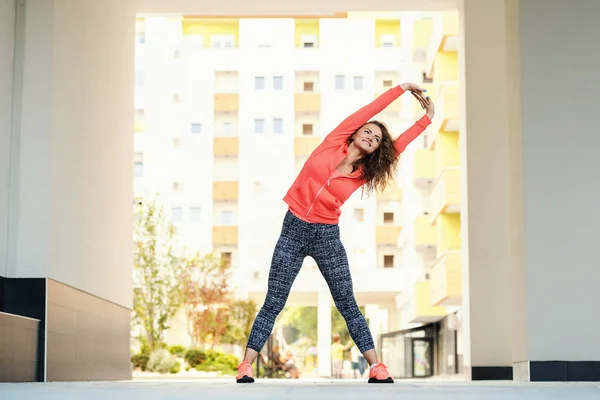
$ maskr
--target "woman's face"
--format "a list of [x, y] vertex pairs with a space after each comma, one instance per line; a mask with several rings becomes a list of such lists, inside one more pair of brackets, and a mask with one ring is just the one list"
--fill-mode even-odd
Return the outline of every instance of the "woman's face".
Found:
[[375, 124], [371, 123], [367, 123], [360, 128], [355, 134], [353, 139], [355, 146], [362, 150], [366, 154], [370, 154], [377, 150], [381, 143], [382, 137], [382, 132], [380, 128]]

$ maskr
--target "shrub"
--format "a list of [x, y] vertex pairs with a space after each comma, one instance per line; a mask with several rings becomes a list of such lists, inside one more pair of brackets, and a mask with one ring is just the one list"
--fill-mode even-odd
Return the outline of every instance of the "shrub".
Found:
[[184, 357], [186, 361], [191, 368], [195, 368], [198, 365], [202, 364], [207, 358], [207, 354], [203, 351], [199, 349], [190, 349], [185, 353], [185, 357]]
[[176, 374], [180, 372], [181, 368], [181, 363], [178, 361], [176, 361], [174, 365], [172, 367], [170, 371], [171, 374]]
[[200, 363], [194, 366], [197, 371], [214, 372], [220, 372], [224, 374], [230, 375], [235, 373], [239, 364], [238, 358], [232, 355], [228, 354], [221, 353], [213, 350], [208, 350], [204, 353], [206, 358]]
[[184, 355], [186, 351], [185, 347], [178, 345], [174, 345], [169, 348], [169, 352], [174, 355], [178, 356], [182, 356]]
[[228, 354], [220, 353], [216, 359], [215, 360], [216, 363], [223, 364], [229, 366], [231, 369], [236, 370], [240, 362], [238, 358], [231, 354]]
[[195, 367], [196, 371], [213, 372], [220, 372], [228, 375], [235, 374], [236, 370], [231, 368], [229, 365], [221, 363], [213, 362], [212, 363], [206, 362]]
[[177, 361], [175, 356], [171, 355], [167, 350], [163, 349], [159, 349], [154, 351], [151, 353], [148, 361], [147, 366], [148, 371], [154, 372], [165, 373], [169, 373], [176, 363]]
[[148, 362], [149, 360], [149, 356], [144, 354], [136, 354], [131, 357], [131, 361], [134, 369], [141, 369], [141, 371], [146, 371]]

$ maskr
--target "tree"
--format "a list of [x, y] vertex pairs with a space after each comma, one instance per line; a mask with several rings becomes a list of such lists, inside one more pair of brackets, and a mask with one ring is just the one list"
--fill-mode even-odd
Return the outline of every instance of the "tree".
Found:
[[244, 345], [249, 337], [253, 322], [257, 312], [257, 306], [255, 302], [251, 300], [237, 300], [230, 303], [229, 317], [227, 324], [227, 330], [221, 339], [221, 343]]
[[134, 293], [134, 303], [132, 324], [141, 328], [143, 341], [152, 349], [160, 347], [164, 340], [164, 332], [169, 328], [168, 321], [176, 312], [181, 304], [181, 296], [177, 279], [181, 266], [181, 259], [173, 254], [173, 239], [174, 229], [172, 225], [165, 220], [162, 208], [158, 206], [156, 200], [148, 201], [137, 199], [134, 212], [135, 219], [134, 230], [134, 269], [133, 273]]
[[211, 348], [218, 344], [223, 335], [227, 332], [230, 313], [230, 267], [213, 253], [202, 256], [197, 256], [187, 261], [180, 275], [183, 301], [185, 305], [189, 333], [199, 345], [209, 344]]

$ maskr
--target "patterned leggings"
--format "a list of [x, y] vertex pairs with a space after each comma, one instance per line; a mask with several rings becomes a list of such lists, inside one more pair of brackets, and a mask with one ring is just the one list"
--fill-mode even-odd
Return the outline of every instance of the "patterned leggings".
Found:
[[310, 223], [301, 220], [288, 211], [284, 219], [281, 235], [276, 245], [273, 256], [268, 281], [268, 289], [265, 302], [255, 320], [248, 341], [247, 347], [260, 352], [272, 332], [275, 320], [285, 306], [290, 290], [306, 256], [311, 256], [316, 262], [329, 287], [336, 306], [345, 320], [350, 334], [358, 349], [363, 353], [374, 348], [372, 336], [365, 319], [358, 307], [353, 292], [353, 286], [347, 256], [340, 238], [338, 225]]

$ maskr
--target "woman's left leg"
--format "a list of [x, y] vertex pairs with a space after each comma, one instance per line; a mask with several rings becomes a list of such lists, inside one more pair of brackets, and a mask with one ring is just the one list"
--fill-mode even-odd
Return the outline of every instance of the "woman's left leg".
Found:
[[[370, 330], [364, 317], [360, 311], [355, 299], [352, 280], [346, 252], [344, 247], [339, 238], [339, 228], [335, 225], [323, 225], [323, 231], [318, 233], [319, 237], [315, 239], [315, 244], [309, 253], [315, 260], [330, 289], [335, 305], [345, 320], [351, 337], [361, 353], [374, 351], [374, 344]], [[367, 360], [374, 363], [378, 361], [375, 355], [375, 360]]]
[[347, 255], [339, 236], [339, 225], [321, 225], [317, 232], [313, 248], [309, 250], [309, 255], [314, 258], [330, 289], [335, 305], [345, 320], [351, 337], [358, 348], [372, 367], [370, 374], [369, 382], [384, 383], [393, 383], [386, 366], [379, 363], [371, 333], [367, 323], [356, 302], [353, 290], [353, 285]]

